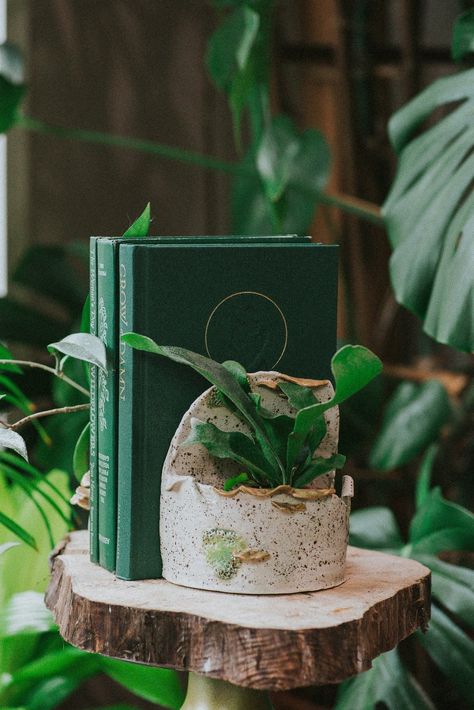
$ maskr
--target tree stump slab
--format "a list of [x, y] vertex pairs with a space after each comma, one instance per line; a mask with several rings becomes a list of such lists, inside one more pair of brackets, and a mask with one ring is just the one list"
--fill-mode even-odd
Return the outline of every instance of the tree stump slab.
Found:
[[51, 558], [52, 578], [45, 598], [66, 641], [82, 649], [125, 660], [189, 671], [249, 688], [278, 691], [304, 686], [336, 683], [370, 668], [372, 660], [381, 653], [390, 650], [419, 627], [426, 628], [430, 613], [430, 570], [415, 561], [386, 554], [348, 547], [347, 581], [336, 588], [309, 593], [274, 596], [256, 596], [197, 590], [178, 586], [162, 580], [124, 581], [89, 561], [87, 531], [73, 532], [57, 549]]

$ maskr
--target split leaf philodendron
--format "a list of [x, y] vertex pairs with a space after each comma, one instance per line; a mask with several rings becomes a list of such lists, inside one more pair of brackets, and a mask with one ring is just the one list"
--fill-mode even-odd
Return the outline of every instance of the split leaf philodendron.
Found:
[[250, 433], [222, 431], [212, 423], [193, 418], [191, 432], [185, 444], [202, 444], [214, 457], [236, 461], [243, 469], [242, 474], [247, 475], [249, 485], [260, 487], [275, 487], [282, 484], [304, 487], [317, 477], [344, 465], [345, 457], [338, 453], [328, 458], [314, 455], [326, 432], [324, 412], [344, 401], [364, 387], [382, 371], [382, 365], [378, 357], [362, 346], [344, 346], [334, 355], [331, 364], [335, 385], [335, 395], [327, 402], [316, 402], [311, 389], [293, 382], [283, 381], [278, 383], [279, 389], [296, 411], [295, 416], [274, 415], [263, 407], [260, 396], [249, 391], [245, 370], [240, 364], [230, 361], [221, 364], [180, 347], [158, 345], [149, 337], [133, 333], [125, 333], [121, 339], [131, 347], [168, 358], [178, 363], [188, 365], [215, 386], [219, 401], [233, 412], [248, 426]]

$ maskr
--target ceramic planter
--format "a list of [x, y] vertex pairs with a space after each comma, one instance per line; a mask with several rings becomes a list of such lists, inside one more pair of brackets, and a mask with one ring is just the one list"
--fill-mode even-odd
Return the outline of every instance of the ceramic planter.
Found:
[[[334, 493], [334, 471], [315, 480], [309, 489], [292, 489], [288, 486], [280, 486], [272, 490], [248, 488], [244, 486], [225, 494], [221, 487], [225, 478], [238, 474], [240, 468], [236, 463], [213, 458], [202, 445], [181, 446], [189, 433], [193, 417], [212, 422], [221, 429], [247, 431], [245, 424], [216, 401], [214, 388], [210, 388], [197, 398], [183, 418], [174, 436], [163, 468], [160, 531], [164, 578], [178, 584], [197, 588], [237, 593], [260, 594], [277, 594], [310, 591], [331, 587], [344, 581], [352, 480], [345, 475], [341, 498]], [[279, 396], [272, 386], [282, 375], [275, 372], [260, 372], [249, 375], [250, 389], [262, 395], [262, 405], [276, 413], [294, 413], [286, 399]], [[326, 411], [327, 432], [318, 450], [318, 455], [328, 456], [336, 452], [338, 439], [338, 412], [336, 407]], [[330, 382], [322, 382], [312, 388], [316, 401], [328, 401], [334, 392]]]

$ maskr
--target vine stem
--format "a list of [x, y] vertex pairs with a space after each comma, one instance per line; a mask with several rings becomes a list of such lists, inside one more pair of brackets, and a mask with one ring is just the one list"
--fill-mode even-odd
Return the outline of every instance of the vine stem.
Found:
[[58, 371], [52, 367], [40, 363], [23, 360], [0, 359], [0, 365], [15, 365], [29, 367], [43, 370], [59, 378], [89, 398], [90, 392], [79, 384], [70, 378], [61, 371]]
[[23, 418], [12, 424], [6, 425], [6, 428], [15, 431], [33, 420], [57, 414], [65, 414], [88, 410], [91, 406], [87, 403], [83, 404], [55, 408], [34, 413]]
[[[92, 131], [74, 128], [67, 128], [46, 123], [37, 119], [20, 114], [17, 118], [16, 125], [26, 130], [65, 139], [71, 139], [89, 143], [114, 146], [160, 156], [169, 159], [195, 165], [207, 169], [217, 170], [235, 176], [256, 176], [256, 170], [248, 164], [224, 160], [196, 152], [148, 140], [114, 135], [98, 131]], [[317, 198], [321, 203], [333, 206], [367, 221], [380, 225], [384, 224], [378, 205], [362, 199], [345, 195], [322, 192]]]

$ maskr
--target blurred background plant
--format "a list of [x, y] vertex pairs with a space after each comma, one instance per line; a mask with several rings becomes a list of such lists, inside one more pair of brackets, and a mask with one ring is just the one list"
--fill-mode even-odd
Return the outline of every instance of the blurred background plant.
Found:
[[[472, 471], [474, 452], [473, 318], [474, 242], [472, 95], [474, 16], [471, 2], [434, 3], [392, 2], [384, 17], [379, 2], [276, 2], [272, 0], [214, 0], [211, 4], [164, 3], [163, 17], [173, 26], [194, 29], [175, 36], [159, 58], [159, 66], [172, 71], [189, 52], [181, 37], [207, 36], [194, 50], [228, 106], [229, 122], [217, 94], [195, 95], [200, 79], [186, 68], [182, 85], [173, 78], [169, 89], [185, 95], [183, 115], [176, 97], [165, 104], [174, 122], [174, 107], [184, 128], [171, 131], [160, 113], [149, 134], [194, 138], [198, 151], [118, 134], [123, 124], [109, 121], [114, 133], [92, 130], [89, 116], [75, 103], [73, 115], [83, 119], [82, 128], [70, 127], [69, 115], [50, 121], [44, 98], [50, 90], [32, 68], [32, 97], [23, 82], [19, 50], [4, 44], [0, 56], [0, 129], [11, 132], [11, 155], [22, 156], [24, 136], [34, 136], [31, 154], [49, 151], [47, 157], [37, 157], [31, 221], [42, 237], [20, 257], [13, 243], [10, 295], [0, 301], [0, 334], [17, 357], [44, 361], [46, 345], [80, 329], [82, 307], [87, 291], [87, 237], [91, 231], [119, 232], [117, 198], [106, 200], [87, 190], [88, 175], [105, 189], [118, 179], [100, 151], [113, 150], [124, 177], [117, 190], [136, 184], [133, 200], [157, 195], [158, 217], [155, 231], [261, 233], [306, 232], [341, 245], [340, 340], [367, 344], [385, 360], [385, 375], [343, 409], [341, 449], [350, 454], [348, 467], [359, 482], [351, 529], [353, 543], [418, 559], [432, 568], [434, 607], [428, 634], [420, 633], [375, 661], [373, 669], [335, 688], [312, 689], [274, 695], [276, 708], [374, 709], [380, 702], [391, 709], [469, 707], [473, 704], [474, 645], [471, 632], [474, 606]], [[175, 674], [87, 656], [63, 645], [40, 598], [47, 582], [46, 555], [71, 525], [85, 525], [84, 517], [72, 516], [67, 501], [74, 482], [73, 450], [88, 414], [53, 418], [25, 432], [32, 455], [29, 466], [12, 453], [1, 453], [0, 543], [21, 543], [1, 550], [0, 686], [2, 707], [56, 707], [67, 698], [67, 707], [89, 708], [117, 703], [146, 708], [136, 696], [169, 707], [179, 707], [181, 691]], [[1, 371], [4, 413], [83, 403], [85, 397], [41, 371], [14, 371], [8, 365]], [[111, 7], [87, 8], [88, 20], [68, 2], [55, 9], [42, 2], [30, 7], [31, 21], [57, 21], [74, 37], [109, 18]], [[458, 73], [444, 50], [430, 48], [419, 34], [422, 15], [433, 25], [464, 10], [453, 26], [452, 58], [463, 65]], [[120, 30], [127, 39], [138, 30], [147, 2], [117, 10]], [[104, 673], [137, 694], [123, 696], [111, 685], [106, 696], [83, 681]], [[389, 136], [399, 164], [392, 184], [393, 162], [384, 138], [388, 106], [397, 107], [419, 93], [389, 121]], [[69, 45], [64, 56], [73, 56], [71, 74], [87, 81], [96, 72], [93, 62], [79, 68]], [[119, 57], [137, 81], [149, 66], [125, 53]], [[67, 174], [81, 197], [77, 205], [66, 200], [61, 181]], [[66, 374], [86, 385], [83, 366], [70, 360]], [[55, 214], [44, 205], [48, 187], [58, 191]], [[191, 104], [207, 117], [187, 123]], [[330, 96], [325, 82], [336, 75], [337, 92]], [[66, 157], [57, 152], [58, 139], [69, 140]], [[85, 237], [81, 242], [60, 238], [64, 231]], [[147, 180], [140, 180], [140, 170], [154, 164]], [[206, 139], [198, 139], [189, 126], [197, 125]], [[167, 189], [175, 195], [168, 215]], [[12, 9], [12, 35], [19, 32]], [[181, 213], [197, 219], [187, 225]], [[210, 147], [225, 158], [203, 152]], [[141, 153], [149, 163], [135, 162]], [[24, 224], [13, 212], [14, 225]], [[9, 171], [18, 180], [18, 166]]]

